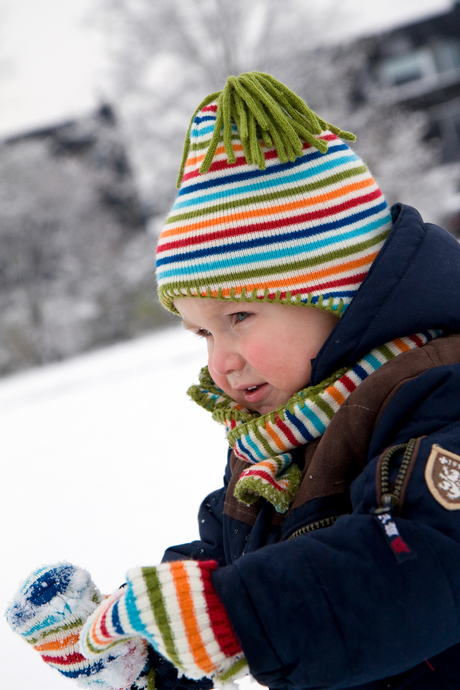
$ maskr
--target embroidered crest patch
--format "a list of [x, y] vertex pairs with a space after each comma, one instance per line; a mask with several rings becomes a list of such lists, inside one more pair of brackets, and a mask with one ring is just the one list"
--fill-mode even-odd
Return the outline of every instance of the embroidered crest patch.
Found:
[[460, 456], [444, 449], [434, 443], [425, 470], [425, 478], [429, 489], [435, 500], [448, 510], [460, 510]]

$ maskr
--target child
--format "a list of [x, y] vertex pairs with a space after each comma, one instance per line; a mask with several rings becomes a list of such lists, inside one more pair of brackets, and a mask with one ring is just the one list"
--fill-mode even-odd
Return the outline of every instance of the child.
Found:
[[[156, 670], [158, 690], [177, 687], [210, 687], [249, 672], [262, 684], [275, 688], [335, 688], [436, 690], [460, 685], [460, 474], [460, 246], [438, 226], [425, 224], [415, 209], [398, 204], [390, 210], [364, 162], [342, 141], [353, 137], [318, 118], [303, 101], [268, 74], [252, 73], [229, 78], [223, 91], [209, 96], [196, 110], [187, 135], [178, 196], [159, 240], [157, 266], [160, 299], [165, 307], [181, 316], [186, 328], [206, 338], [208, 365], [188, 394], [226, 428], [230, 447], [224, 487], [206, 498], [199, 512], [200, 540], [168, 549], [160, 566], [129, 570], [126, 586], [103, 601], [84, 571], [66, 564], [36, 571], [17, 595], [7, 615], [12, 626], [46, 655], [46, 638], [56, 645], [48, 661], [96, 686], [102, 668], [130, 667], [122, 678], [114, 670], [107, 687], [145, 686]], [[81, 600], [91, 603], [92, 615], [74, 615], [72, 621], [81, 638], [79, 651], [68, 640], [68, 619]], [[140, 637], [149, 644], [149, 662], [144, 647], [133, 648]]]

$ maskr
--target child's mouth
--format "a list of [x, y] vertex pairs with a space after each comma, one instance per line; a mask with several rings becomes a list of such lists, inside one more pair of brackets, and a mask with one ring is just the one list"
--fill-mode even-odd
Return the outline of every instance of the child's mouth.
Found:
[[254, 386], [250, 386], [245, 389], [244, 394], [245, 400], [248, 402], [257, 402], [264, 393], [266, 391], [264, 390], [267, 385], [266, 383], [262, 383]]

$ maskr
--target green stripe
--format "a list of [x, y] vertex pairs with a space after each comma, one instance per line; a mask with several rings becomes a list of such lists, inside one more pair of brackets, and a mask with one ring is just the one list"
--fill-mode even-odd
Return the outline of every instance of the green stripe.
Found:
[[317, 395], [311, 397], [311, 401], [316, 404], [317, 407], [327, 416], [330, 421], [335, 414], [332, 408], [324, 399]]
[[[262, 425], [256, 425], [253, 430], [254, 434], [261, 444], [268, 455], [269, 458], [272, 455], [274, 450], [269, 441], [266, 440], [261, 433], [260, 429], [266, 429], [266, 424]], [[243, 427], [240, 427], [241, 431], [243, 431]], [[240, 438], [244, 435], [240, 434]]]
[[222, 682], [224, 682], [230, 679], [235, 675], [241, 671], [247, 664], [246, 658], [242, 657], [236, 661], [230, 666], [228, 670], [220, 674], [216, 675], [216, 678]]
[[83, 622], [81, 618], [79, 618], [74, 621], [67, 623], [58, 625], [58, 626], [48, 629], [37, 637], [25, 640], [30, 644], [35, 644], [39, 641], [42, 641], [46, 638], [52, 635], [59, 633], [63, 631], [72, 631], [74, 628], [83, 626]]
[[[195, 143], [190, 144], [189, 151], [200, 151], [208, 148], [211, 142], [211, 137], [209, 139]], [[238, 133], [233, 133], [231, 137], [232, 140], [240, 141], [240, 137]], [[217, 145], [224, 144], [223, 138], [222, 136]]]
[[173, 664], [182, 668], [182, 664], [176, 648], [174, 638], [166, 608], [162, 592], [162, 586], [157, 573], [157, 568], [153, 567], [145, 567], [141, 569], [144, 581], [146, 586], [150, 604], [156, 622], [160, 631], [169, 658]]
[[395, 356], [387, 346], [388, 345], [384, 345], [377, 348], [377, 350], [381, 352], [387, 359], [388, 360], [392, 359]]
[[[202, 208], [187, 212], [175, 215], [170, 215], [165, 222], [165, 225], [175, 222], [201, 217], [205, 218], [208, 215], [250, 205], [284, 199], [296, 194], [301, 195], [329, 186], [338, 182], [367, 172], [367, 167], [363, 165], [330, 176], [301, 186], [290, 187], [284, 190], [237, 199], [226, 203], [219, 203], [213, 206]], [[281, 178], [280, 184], [284, 183]]]
[[109, 644], [105, 645], [102, 649], [99, 647], [93, 646], [90, 641], [91, 637], [89, 632], [85, 639], [86, 645], [91, 652], [97, 655], [100, 655], [104, 653], [108, 650], [121, 644], [125, 643], [129, 639], [133, 639], [134, 636], [128, 637], [128, 636], [121, 638], [117, 639]]
[[[303, 270], [317, 266], [336, 259], [345, 259], [351, 255], [356, 254], [377, 244], [386, 239], [390, 230], [386, 230], [377, 236], [366, 241], [317, 256], [301, 259], [300, 261], [278, 264], [272, 267], [267, 266], [261, 269], [250, 270], [249, 266], [240, 271], [223, 274], [216, 271], [201, 278], [196, 277], [188, 281], [180, 280], [180, 282], [166, 282], [161, 286], [161, 291], [194, 288], [207, 288], [215, 280], [222, 286], [227, 282], [234, 285], [235, 281], [248, 282], [260, 278], [265, 278], [282, 274], [292, 271]], [[289, 290], [289, 288], [284, 288], [280, 291]], [[296, 280], [294, 275], [291, 280]], [[208, 283], [199, 282], [204, 280]]]

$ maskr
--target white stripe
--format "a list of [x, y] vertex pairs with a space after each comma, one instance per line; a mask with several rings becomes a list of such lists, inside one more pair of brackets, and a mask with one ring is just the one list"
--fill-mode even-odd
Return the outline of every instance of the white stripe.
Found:
[[[376, 209], [384, 200], [383, 195], [369, 202], [361, 203], [354, 208], [331, 214], [325, 217], [306, 220], [297, 217], [306, 213], [310, 213], [310, 209], [304, 209], [258, 216], [246, 219], [236, 218], [229, 211], [226, 219], [222, 213], [221, 217], [225, 220], [202, 227], [192, 227], [195, 222], [201, 222], [200, 219], [193, 219], [193, 223], [188, 224], [183, 222], [168, 227], [165, 232], [179, 228], [184, 230], [174, 235], [162, 235], [158, 245], [159, 249], [166, 244], [173, 245], [168, 249], [163, 251], [162, 256], [167, 256], [186, 251], [192, 251], [222, 246], [224, 249], [229, 242], [243, 243], [250, 238], [250, 231], [254, 229], [255, 237], [276, 240], [279, 235], [292, 235], [292, 239], [284, 241], [300, 242], [296, 234], [300, 231], [307, 230], [314, 234], [310, 237], [301, 238], [301, 242], [314, 244], [324, 238], [329, 238], [339, 234], [344, 234], [383, 219], [390, 214], [387, 208], [382, 209], [363, 219], [353, 220], [338, 228], [321, 228], [332, 222], [338, 222], [346, 220], [361, 212]], [[201, 239], [205, 235], [213, 233], [223, 233], [238, 229], [243, 227], [247, 230], [245, 234], [236, 234], [232, 237], [225, 236], [206, 240]], [[290, 224], [262, 230], [256, 227], [264, 223], [274, 223], [288, 219]], [[174, 243], [199, 239], [199, 244], [185, 248], [181, 246], [175, 247]], [[381, 232], [384, 226], [367, 232]]]
[[157, 568], [158, 576], [161, 584], [166, 611], [168, 616], [173, 634], [175, 646], [182, 666], [187, 669], [187, 676], [197, 678], [203, 677], [203, 671], [196, 664], [189, 647], [186, 631], [182, 617], [180, 604], [177, 596], [177, 592], [170, 568], [170, 564], [165, 563]]
[[[313, 212], [326, 207], [331, 208], [339, 206], [348, 200], [366, 196], [379, 188], [374, 184], [369, 186], [346, 192], [326, 202], [319, 198], [321, 192], [328, 193], [329, 187], [315, 193], [314, 197], [319, 199], [315, 203], [311, 202], [313, 195], [307, 196], [295, 193], [288, 197], [278, 200], [256, 201], [251, 205], [226, 208], [220, 207], [218, 203], [207, 205], [213, 209], [187, 218], [179, 218], [186, 212], [179, 208], [176, 220], [170, 216], [170, 222], [163, 227], [162, 235], [166, 235], [169, 240], [168, 232], [182, 228], [181, 235], [190, 232], [196, 232], [192, 225], [208, 222], [209, 227], [219, 227], [211, 222], [216, 215], [221, 219], [237, 214], [244, 214], [264, 209], [266, 214], [256, 215], [256, 220], [260, 218], [283, 217], [293, 216]], [[362, 203], [362, 208], [370, 208], [379, 204], [384, 200], [383, 194], [375, 199]], [[341, 212], [350, 215], [361, 207], [359, 206]], [[285, 208], [293, 203], [301, 203], [300, 207], [293, 209]], [[206, 226], [199, 228], [201, 233], [206, 230]], [[246, 222], [255, 223], [253, 219], [249, 218]], [[279, 207], [283, 207], [281, 211], [274, 211]], [[332, 219], [339, 213], [331, 214]], [[302, 203], [308, 199], [309, 203]], [[200, 210], [199, 206], [196, 210]], [[240, 219], [240, 223], [244, 222]]]
[[[293, 182], [283, 182], [283, 180], [295, 174], [299, 171], [312, 170], [313, 174], [305, 182], [318, 180], [333, 174], [335, 170], [343, 170], [355, 164], [355, 166], [365, 164], [358, 159], [351, 160], [356, 155], [350, 148], [334, 151], [328, 151], [324, 156], [305, 161], [292, 168], [284, 170], [273, 171], [269, 169], [280, 165], [281, 161], [277, 156], [266, 160], [266, 166], [265, 175], [272, 175], [271, 179], [279, 177], [281, 184], [292, 186]], [[242, 163], [241, 165], [222, 170], [208, 171], [205, 176], [198, 176], [185, 180], [182, 184], [182, 189], [204, 182], [209, 182], [215, 181], [222, 182], [222, 178], [235, 176], [242, 172], [261, 171], [256, 163], [250, 164]], [[227, 184], [221, 184], [217, 186], [199, 190], [199, 194], [209, 193], [214, 189], [218, 191], [242, 185], [242, 180], [229, 180]], [[333, 161], [338, 158], [346, 158], [351, 159], [347, 163], [335, 166], [333, 169], [329, 168], [320, 172], [314, 169], [322, 167], [325, 162]], [[340, 146], [344, 143], [339, 138], [328, 142], [329, 147]], [[307, 156], [316, 153], [316, 149], [312, 147], [303, 151], [303, 155]], [[202, 155], [207, 152], [207, 148], [202, 150], [196, 155]], [[245, 184], [258, 181], [256, 179], [248, 179]], [[273, 146], [265, 151], [271, 152], [275, 150]], [[236, 145], [242, 141], [233, 140]], [[185, 176], [190, 170], [184, 169]], [[237, 157], [244, 155], [237, 152]], [[189, 192], [193, 194], [197, 192]]]
[[[334, 413], [338, 411], [339, 410], [341, 406], [331, 394], [326, 391], [324, 393], [324, 399], [327, 404], [333, 409]], [[331, 384], [331, 387], [335, 387], [335, 384]], [[329, 422], [330, 424], [330, 419]]]
[[[283, 263], [284, 256], [278, 262], [255, 262], [250, 265], [230, 266], [226, 269], [229, 273], [228, 279], [233, 282], [223, 282], [222, 277], [223, 269], [218, 267], [212, 270], [207, 269], [202, 271], [182, 274], [180, 280], [192, 280], [197, 283], [205, 283], [212, 290], [217, 290], [221, 287], [226, 288], [235, 287], [235, 279], [232, 280], [231, 270], [238, 271], [246, 269], [248, 274], [246, 278], [240, 278], [238, 282], [242, 285], [246, 283], [273, 283], [277, 278], [277, 274], [266, 273], [256, 276], [249, 275], [254, 271], [261, 271], [265, 269], [277, 269], [282, 275], [284, 286], [277, 288], [283, 291], [305, 288], [306, 280], [311, 286], [310, 292], [314, 293], [316, 284], [321, 284], [325, 281], [333, 281], [337, 279], [345, 279], [361, 273], [365, 270], [366, 266], [371, 264], [371, 257], [365, 264], [345, 270], [333, 272], [329, 275], [320, 275], [328, 270], [367, 257], [376, 252], [384, 245], [380, 242], [369, 248], [338, 260], [334, 259], [327, 260], [327, 254], [323, 263], [310, 267], [302, 268], [301, 266], [294, 271], [288, 271]], [[174, 276], [166, 278], [162, 277], [160, 270], [158, 276], [160, 284], [167, 284], [174, 280]], [[296, 259], [300, 262], [303, 258], [301, 253]], [[313, 273], [318, 274], [314, 279], [308, 275]], [[336, 289], [347, 289], [344, 285]], [[185, 268], [184, 263], [180, 267]]]
[[[192, 561], [188, 561], [183, 563], [187, 571], [192, 592], [196, 620], [198, 621], [202, 641], [207, 653], [213, 664], [218, 665], [224, 661], [226, 657], [222, 652], [215, 636], [213, 630], [207, 609], [207, 605], [204, 593], [204, 585], [198, 563]], [[202, 668], [201, 672], [202, 676], [204, 672]]]
[[[312, 161], [308, 161], [284, 171], [270, 172], [270, 168], [280, 165], [280, 161], [277, 157], [266, 161], [266, 174], [272, 183], [270, 187], [264, 189], [260, 187], [260, 179], [256, 177], [245, 180], [238, 179], [222, 184], [223, 171], [207, 172], [205, 178], [195, 177], [188, 180], [182, 185], [182, 190], [201, 182], [215, 179], [220, 182], [219, 186], [195, 190], [177, 197], [176, 202], [181, 203], [214, 194], [224, 194], [230, 191], [237, 191], [234, 195], [229, 196], [228, 200], [250, 197], [254, 195], [298, 188], [331, 177], [338, 170], [342, 171], [362, 167], [363, 163], [360, 159], [356, 159], [351, 149], [347, 150], [332, 151], [327, 154], [327, 161], [333, 163], [336, 159], [348, 158], [347, 162], [321, 171], [318, 169], [324, 166], [324, 159], [317, 158]], [[372, 176], [368, 171], [350, 178], [350, 182]], [[337, 188], [346, 184], [346, 179], [323, 188], [328, 189]], [[248, 166], [244, 163], [241, 167], [244, 171], [259, 170], [256, 164]], [[238, 175], [240, 167], [229, 168], [229, 175]], [[305, 172], [314, 173], [299, 179], [294, 180], [288, 179], [295, 175], [302, 176]], [[248, 187], [253, 186], [254, 188], [245, 192], [237, 192], [238, 188]], [[225, 155], [220, 155], [215, 158], [227, 160]], [[320, 190], [312, 190], [310, 194], [320, 193]], [[174, 213], [174, 204], [170, 212]], [[237, 157], [243, 153], [236, 152]], [[218, 199], [214, 199], [214, 203], [218, 203]], [[190, 170], [186, 169], [185, 174]]]

